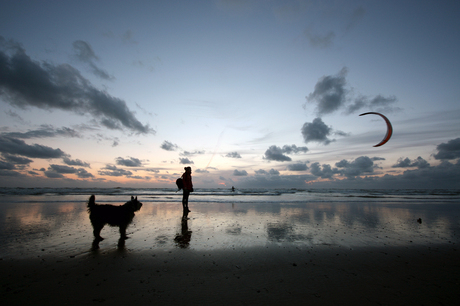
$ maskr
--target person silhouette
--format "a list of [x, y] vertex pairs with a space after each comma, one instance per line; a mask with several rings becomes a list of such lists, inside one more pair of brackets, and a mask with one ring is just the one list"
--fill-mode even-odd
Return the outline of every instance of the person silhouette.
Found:
[[190, 193], [191, 192], [193, 192], [193, 186], [192, 182], [191, 173], [192, 171], [190, 166], [184, 168], [185, 172], [182, 174], [183, 184], [183, 194], [182, 203], [184, 212], [191, 212], [189, 209], [188, 205], [188, 201]]

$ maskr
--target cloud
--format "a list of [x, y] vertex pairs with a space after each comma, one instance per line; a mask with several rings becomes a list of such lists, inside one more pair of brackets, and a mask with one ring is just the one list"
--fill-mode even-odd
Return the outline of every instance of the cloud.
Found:
[[59, 175], [68, 174], [75, 174], [80, 178], [93, 178], [94, 176], [86, 170], [82, 168], [76, 168], [63, 165], [61, 165], [51, 164], [47, 171], [45, 171], [45, 175], [48, 177], [54, 178], [58, 178], [63, 177]]
[[318, 162], [314, 162], [316, 163], [311, 164], [310, 169], [311, 174], [315, 176], [320, 177], [326, 179], [330, 179], [336, 174], [340, 173], [340, 171], [336, 168], [331, 168], [331, 166], [327, 164], [323, 164], [322, 167]]
[[291, 161], [292, 159], [286, 155], [283, 154], [294, 154], [302, 152], [304, 153], [308, 152], [308, 148], [306, 147], [297, 147], [297, 146], [293, 144], [294, 145], [285, 145], [281, 148], [275, 145], [269, 147], [266, 151], [264, 155], [264, 159], [276, 161]]
[[178, 149], [178, 146], [177, 145], [172, 143], [168, 141], [164, 141], [160, 147], [161, 148], [167, 151], [174, 151]]
[[0, 135], [0, 152], [9, 154], [25, 156], [25, 157], [34, 158], [50, 159], [51, 158], [60, 158], [65, 156], [65, 153], [59, 149], [53, 149], [53, 148], [37, 144], [31, 145], [26, 144], [23, 140], [17, 139], [10, 137]]
[[342, 168], [340, 171], [341, 175], [348, 177], [354, 177], [359, 176], [365, 173], [373, 173], [375, 167], [372, 159], [366, 156], [361, 156], [350, 162], [346, 160], [341, 160], [334, 165], [338, 168]]
[[438, 160], [448, 160], [460, 158], [460, 137], [455, 139], [450, 140], [446, 143], [442, 143], [437, 146], [438, 153], [433, 155], [434, 158]]
[[246, 170], [238, 171], [240, 170], [235, 169], [233, 173], [233, 176], [247, 176], [248, 174]]
[[184, 151], [179, 154], [182, 156], [192, 156], [196, 155], [203, 154], [206, 152], [204, 151], [196, 151], [192, 152], [186, 151]]
[[24, 139], [39, 138], [48, 138], [60, 136], [69, 137], [81, 137], [79, 133], [73, 129], [65, 127], [61, 128], [57, 128], [57, 129], [50, 125], [41, 125], [39, 129], [34, 130], [30, 130], [26, 132], [14, 132], [4, 133], [3, 135], [11, 137]]
[[107, 166], [98, 171], [99, 174], [102, 175], [118, 177], [121, 176], [131, 176], [133, 173], [131, 171], [122, 169], [117, 167], [113, 165], [105, 165]]
[[180, 162], [180, 164], [194, 164], [194, 163], [193, 161], [188, 159], [189, 158], [179, 158]]
[[359, 95], [356, 99], [350, 94], [355, 91], [347, 87], [347, 82], [346, 77], [348, 73], [347, 67], [343, 67], [336, 75], [322, 76], [315, 85], [313, 92], [306, 97], [307, 101], [302, 107], [306, 108], [308, 103], [312, 103], [316, 105], [316, 113], [318, 117], [325, 115], [331, 114], [339, 110], [343, 110], [345, 114], [349, 115], [363, 109], [367, 111], [387, 112], [393, 112], [403, 110], [400, 108], [393, 105], [399, 100], [394, 96], [390, 96], [386, 97], [380, 94], [372, 97], [370, 96]]
[[394, 96], [385, 97], [381, 95], [376, 96], [371, 98], [365, 96], [361, 96], [354, 100], [353, 104], [347, 106], [345, 110], [345, 114], [351, 114], [356, 112], [361, 109], [366, 109], [379, 112], [388, 113], [401, 110], [402, 109], [391, 105], [397, 102], [397, 98]]
[[130, 167], [140, 167], [142, 166], [142, 162], [138, 159], [136, 158], [130, 157], [127, 159], [121, 158], [123, 157], [120, 157], [116, 158], [116, 164], [118, 165]]
[[5, 161], [10, 162], [16, 165], [27, 165], [34, 161], [33, 160], [26, 158], [14, 155], [7, 154], [3, 153], [2, 156]]
[[242, 158], [240, 154], [236, 152], [232, 152], [227, 154], [226, 153], [225, 157], [232, 158]]
[[347, 83], [345, 78], [348, 71], [345, 66], [337, 75], [331, 76], [325, 76], [319, 79], [315, 86], [313, 93], [310, 93], [307, 98], [308, 102], [316, 103], [317, 104], [316, 108], [318, 116], [331, 113], [339, 109], [345, 104], [346, 100], [346, 95], [347, 91], [345, 87], [346, 83]]
[[419, 156], [418, 158], [412, 161], [408, 158], [402, 159], [404, 158], [399, 158], [396, 164], [391, 167], [395, 168], [399, 168], [416, 167], [420, 169], [430, 167], [430, 164], [425, 160], [421, 157]]
[[49, 178], [65, 178], [64, 174], [75, 174], [80, 178], [90, 178], [94, 177], [93, 175], [82, 168], [76, 168], [63, 165], [61, 165], [51, 164], [48, 169], [48, 170], [44, 171], [44, 174]]
[[63, 165], [61, 165], [51, 164], [48, 170], [52, 170], [58, 173], [65, 174], [72, 174], [77, 172], [77, 170], [76, 168]]
[[0, 170], [11, 170], [15, 169], [15, 167], [13, 163], [11, 163], [4, 161], [0, 160]]
[[304, 163], [297, 163], [295, 164], [291, 164], [287, 166], [287, 169], [290, 171], [306, 171], [308, 168], [306, 164]]
[[323, 122], [321, 118], [315, 118], [312, 123], [306, 122], [301, 129], [301, 130], [305, 143], [312, 142], [317, 142], [322, 143], [326, 145], [333, 141], [327, 137], [332, 133], [332, 129]]
[[322, 48], [326, 48], [332, 46], [333, 44], [333, 40], [335, 39], [336, 35], [333, 31], [330, 31], [325, 34], [321, 35], [314, 32], [311, 26], [304, 30], [304, 34], [307, 39], [312, 47]]
[[264, 155], [264, 159], [276, 161], [289, 161], [293, 160], [289, 157], [283, 154], [283, 150], [275, 145], [271, 146], [267, 149]]
[[70, 166], [77, 166], [86, 167], [90, 168], [90, 164], [89, 164], [78, 159], [74, 160], [69, 159], [68, 157], [64, 157], [63, 159], [64, 163]]
[[94, 177], [93, 174], [90, 173], [86, 170], [82, 168], [79, 168], [77, 172], [77, 176], [80, 178], [92, 178]]
[[81, 40], [73, 41], [73, 48], [75, 53], [75, 57], [82, 62], [88, 64], [92, 70], [95, 75], [101, 79], [110, 80], [114, 79], [114, 77], [109, 75], [106, 71], [98, 67], [94, 62], [95, 61], [99, 60], [99, 59], [94, 52], [90, 44], [86, 42]]
[[41, 63], [32, 60], [21, 46], [13, 41], [7, 41], [0, 35], [0, 96], [12, 105], [20, 108], [33, 107], [50, 110], [55, 109], [72, 112], [79, 115], [90, 114], [103, 125], [107, 128], [121, 130], [126, 129], [139, 134], [156, 133], [148, 125], [144, 125], [137, 120], [133, 112], [129, 110], [125, 101], [111, 96], [106, 92], [97, 89], [74, 68], [68, 64], [54, 65], [50, 63]]
[[280, 175], [280, 172], [279, 171], [272, 168], [273, 169], [271, 169], [267, 172], [266, 170], [260, 169], [255, 171], [255, 174], [258, 175]]
[[298, 147], [294, 144], [290, 146], [288, 145], [284, 145], [282, 149], [283, 152], [287, 154], [297, 153], [301, 152], [305, 153], [308, 152], [308, 148], [306, 147]]

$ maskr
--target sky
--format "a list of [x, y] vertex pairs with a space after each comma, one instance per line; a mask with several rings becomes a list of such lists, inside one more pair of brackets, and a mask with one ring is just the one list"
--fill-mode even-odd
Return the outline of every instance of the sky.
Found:
[[[177, 1], [0, 1], [0, 166], [0, 187], [130, 187], [175, 188], [175, 181], [190, 165], [195, 188], [384, 188], [460, 188], [460, 35], [460, 1], [392, 1], [239, 0]], [[384, 119], [376, 115], [358, 116], [367, 112], [382, 112], [391, 122], [394, 134], [385, 145], [373, 147], [385, 137], [387, 129]]]

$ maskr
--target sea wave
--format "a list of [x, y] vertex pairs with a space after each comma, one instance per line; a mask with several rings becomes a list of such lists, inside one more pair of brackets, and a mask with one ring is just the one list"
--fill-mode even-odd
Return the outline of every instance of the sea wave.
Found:
[[[226, 188], [196, 188], [189, 201], [198, 202], [236, 203], [247, 202], [259, 203], [270, 202], [290, 203], [313, 202], [361, 202], [365, 201], [396, 202], [412, 202], [416, 203], [439, 202], [453, 202], [460, 203], [460, 190], [444, 189], [347, 189], [238, 189], [234, 191]], [[108, 202], [124, 202], [131, 196], [138, 196], [144, 202], [172, 202], [180, 201], [181, 192], [173, 188], [127, 188], [123, 187], [107, 188], [49, 188], [0, 188], [0, 197], [12, 197], [19, 201], [31, 202], [36, 201], [55, 201], [84, 200], [92, 194], [96, 195], [99, 201]]]

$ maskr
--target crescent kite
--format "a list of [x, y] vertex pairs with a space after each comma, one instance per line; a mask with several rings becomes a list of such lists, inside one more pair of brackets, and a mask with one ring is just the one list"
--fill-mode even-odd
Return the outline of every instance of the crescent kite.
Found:
[[387, 132], [385, 136], [381, 142], [375, 145], [374, 146], [374, 147], [378, 147], [383, 145], [387, 142], [388, 142], [392, 135], [393, 131], [393, 129], [391, 124], [388, 118], [382, 114], [377, 112], [368, 112], [358, 115], [361, 116], [371, 114], [373, 114], [381, 116], [385, 121], [387, 125]]

